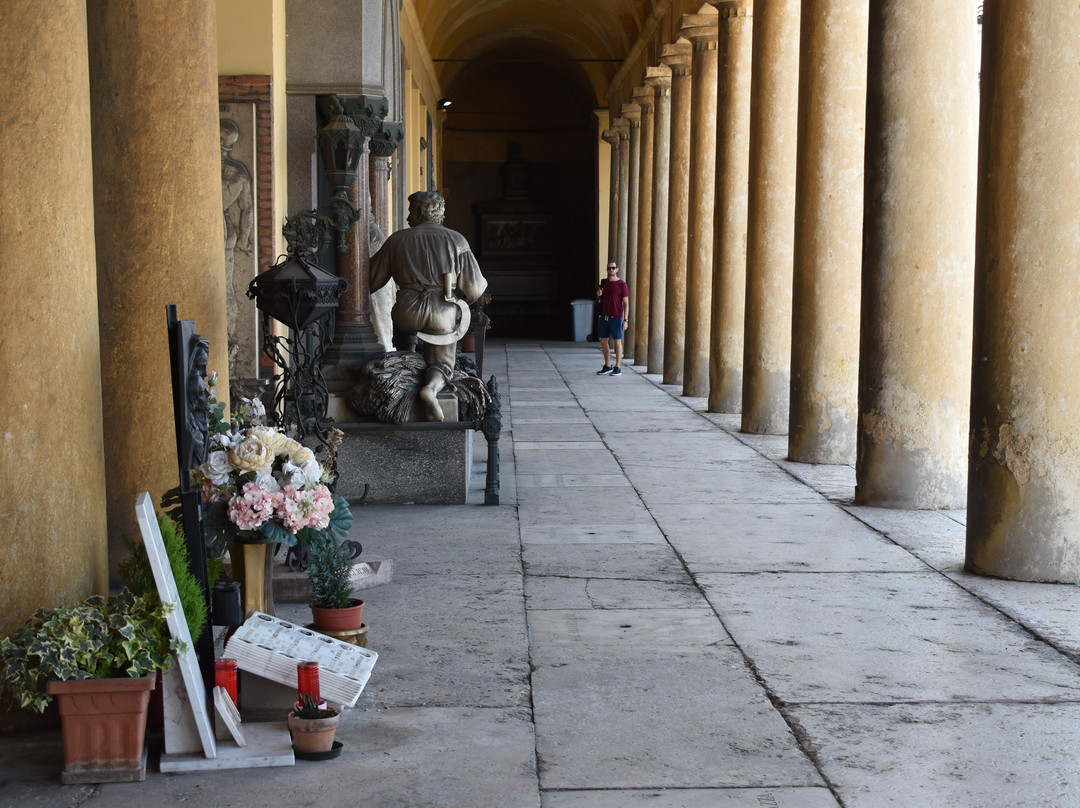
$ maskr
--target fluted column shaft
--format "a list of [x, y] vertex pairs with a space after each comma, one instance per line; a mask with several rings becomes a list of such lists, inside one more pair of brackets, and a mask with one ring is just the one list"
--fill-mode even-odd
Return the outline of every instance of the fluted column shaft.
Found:
[[647, 372], [662, 373], [663, 362], [667, 269], [667, 243], [669, 211], [671, 124], [671, 72], [668, 67], [648, 67], [645, 82], [654, 89], [656, 95], [654, 113], [652, 243], [647, 334], [645, 340], [647, 348]]
[[691, 146], [692, 46], [683, 38], [662, 48], [661, 62], [671, 69], [671, 139], [669, 201], [667, 239], [667, 258], [663, 369], [663, 384], [681, 384], [683, 380], [686, 310], [687, 237], [689, 214], [690, 156]]
[[638, 237], [637, 241], [635, 289], [631, 296], [630, 328], [632, 335], [634, 364], [643, 365], [647, 363], [647, 349], [651, 286], [653, 245], [654, 155], [655, 130], [654, 125], [655, 91], [651, 85], [635, 88], [633, 97], [641, 112], [638, 196]]
[[709, 389], [709, 347], [713, 266], [716, 142], [717, 58], [718, 15], [712, 6], [700, 13], [682, 16], [680, 34], [691, 42], [693, 49], [691, 119], [692, 138], [690, 155], [689, 216], [687, 236], [686, 312], [684, 356], [683, 394], [689, 396], [706, 396]]
[[135, 14], [130, 3], [88, 3], [95, 209], [101, 344], [105, 450], [110, 547], [115, 560], [123, 555], [122, 534], [139, 535], [132, 506], [139, 492], [148, 491], [154, 501], [179, 482], [165, 311], [166, 304], [175, 304], [181, 320], [193, 320], [210, 345], [209, 369], [219, 371], [219, 398], [228, 399], [227, 325], [218, 96], [215, 5], [213, 0], [139, 0]]
[[744, 351], [742, 407], [742, 430], [749, 433], [787, 434], [789, 417], [791, 340], [791, 307], [799, 79], [799, 45], [801, 0], [765, 0], [755, 5], [750, 127]]
[[716, 4], [719, 14], [716, 156], [716, 211], [710, 349], [708, 407], [711, 412], [739, 412], [741, 407], [746, 277], [747, 202], [749, 162], [749, 126], [753, 25], [753, 3], [749, 0], [734, 0]]
[[[627, 255], [620, 275], [627, 284], [630, 295], [629, 305], [631, 317], [636, 303], [636, 292], [639, 239], [641, 141], [641, 107], [636, 104], [622, 104], [621, 115], [629, 122], [629, 138], [627, 149], [629, 155], [628, 176]], [[633, 320], [631, 326], [623, 337], [624, 359], [632, 361], [634, 354], [634, 341]]]
[[931, 0], [881, 0], [870, 5], [869, 30], [858, 442], [856, 502], [887, 507], [920, 508], [963, 507], [966, 501], [967, 435], [969, 400], [977, 142], [978, 54], [972, 10], [967, 4], [945, 4]]
[[868, 4], [863, 0], [804, 0], [801, 19], [799, 128], [796, 182], [789, 439], [789, 459], [812, 463], [852, 464], [855, 459], [857, 413], [863, 198], [863, 178]]
[[1080, 579], [1080, 381], [1076, 356], [1080, 327], [1074, 304], [1080, 299], [1080, 235], [1076, 222], [1080, 204], [1080, 163], [1075, 159], [1080, 143], [1076, 122], [1080, 112], [1080, 10], [1034, 0], [987, 4], [984, 20], [979, 196], [976, 254], [975, 322], [967, 522], [967, 568], [974, 572], [1015, 579], [1074, 583]]
[[0, 107], [15, 118], [0, 128], [0, 242], [4, 247], [4, 272], [0, 274], [0, 366], [10, 371], [0, 409], [8, 483], [0, 492], [0, 512], [4, 513], [6, 558], [11, 571], [0, 588], [0, 636], [9, 636], [34, 609], [107, 592], [106, 470], [102, 454], [102, 413], [93, 202], [90, 95], [87, 77], [86, 4], [80, 0], [60, 0], [49, 5], [47, 14], [32, 0], [13, 0], [4, 7], [0, 29]]

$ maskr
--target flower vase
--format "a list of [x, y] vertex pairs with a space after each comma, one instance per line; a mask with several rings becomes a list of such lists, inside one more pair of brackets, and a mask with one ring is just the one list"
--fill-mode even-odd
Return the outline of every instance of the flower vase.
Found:
[[273, 561], [275, 544], [268, 542], [234, 542], [230, 549], [233, 578], [240, 583], [243, 613], [246, 620], [255, 610], [270, 615], [275, 615], [273, 589]]

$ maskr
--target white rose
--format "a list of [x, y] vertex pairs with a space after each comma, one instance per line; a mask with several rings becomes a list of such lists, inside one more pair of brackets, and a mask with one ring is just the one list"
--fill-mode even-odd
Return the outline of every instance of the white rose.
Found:
[[312, 486], [317, 485], [321, 480], [323, 474], [323, 470], [321, 466], [316, 460], [312, 459], [302, 465], [303, 472], [305, 476], [307, 483]]
[[268, 466], [256, 473], [255, 483], [262, 488], [271, 493], [276, 493], [281, 490], [281, 486], [276, 478], [270, 472], [272, 466]]
[[304, 469], [287, 461], [282, 466], [282, 485], [292, 485], [298, 488], [304, 487], [306, 480]]
[[202, 470], [205, 475], [216, 487], [226, 483], [233, 468], [229, 460], [228, 453], [223, 450], [211, 452], [202, 467]]

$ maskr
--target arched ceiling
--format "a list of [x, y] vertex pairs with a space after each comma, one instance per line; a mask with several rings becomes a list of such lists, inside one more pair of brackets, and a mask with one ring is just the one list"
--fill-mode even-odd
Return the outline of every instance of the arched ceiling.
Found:
[[608, 83], [632, 48], [658, 0], [414, 0], [422, 32], [442, 86], [450, 86], [461, 69], [495, 51], [504, 51], [508, 47], [532, 47], [550, 52], [552, 57], [577, 62], [591, 82], [597, 100], [602, 98]]

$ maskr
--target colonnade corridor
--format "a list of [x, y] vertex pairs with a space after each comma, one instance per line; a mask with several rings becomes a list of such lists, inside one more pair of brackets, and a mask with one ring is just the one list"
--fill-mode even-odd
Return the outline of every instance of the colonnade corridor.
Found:
[[[741, 434], [738, 416], [707, 413], [707, 399], [682, 397], [682, 389], [628, 365], [622, 377], [596, 376], [603, 360], [596, 344], [520, 341], [488, 343], [484, 374], [497, 376], [503, 400], [501, 505], [484, 507], [485, 442], [478, 434], [468, 504], [460, 506], [356, 506], [352, 537], [393, 564], [393, 581], [363, 591], [370, 646], [380, 657], [356, 710], [345, 710], [338, 736], [344, 751], [333, 761], [277, 768], [162, 775], [151, 764], [145, 783], [73, 787], [58, 786], [59, 731], [0, 738], [0, 805], [165, 806], [447, 806], [451, 808], [880, 808], [1067, 808], [1080, 804], [1080, 587], [999, 580], [963, 574], [964, 512], [855, 508], [853, 468], [786, 462], [786, 437]], [[307, 605], [277, 603], [279, 617], [307, 622]]]

